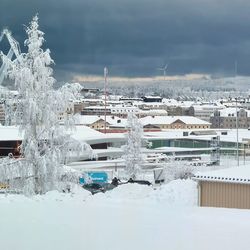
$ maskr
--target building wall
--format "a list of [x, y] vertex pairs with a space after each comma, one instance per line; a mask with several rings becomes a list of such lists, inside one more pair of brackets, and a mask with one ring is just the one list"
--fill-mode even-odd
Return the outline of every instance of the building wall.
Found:
[[218, 207], [233, 208], [250, 209], [250, 185], [248, 184], [242, 184], [232, 183], [220, 182], [200, 181], [200, 197], [200, 206], [209, 207]]
[[171, 147], [190, 148], [209, 148], [210, 146], [211, 141], [210, 140], [206, 141], [201, 140], [189, 139], [167, 139], [151, 140], [149, 139], [150, 142], [152, 142], [152, 149], [160, 147]]
[[197, 110], [199, 109], [196, 109], [194, 115], [196, 117], [200, 119], [204, 120], [208, 122], [210, 122], [210, 119], [211, 115], [215, 112], [213, 110], [211, 111], [212, 110], [201, 109]]
[[[105, 128], [105, 121], [101, 119], [102, 120], [98, 120], [98, 121], [93, 123], [88, 126], [91, 127], [91, 128], [96, 130], [103, 129]], [[106, 128], [110, 128], [109, 127], [109, 123], [106, 122]]]
[[[104, 108], [100, 109], [94, 108], [93, 109], [88, 107], [81, 111], [81, 115], [105, 115], [105, 110]], [[110, 108], [107, 108], [106, 111], [106, 115], [111, 115], [111, 111]]]
[[161, 129], [206, 129], [210, 128], [210, 125], [198, 124], [191, 124], [177, 123], [173, 123], [171, 124], [156, 124], [156, 126], [157, 126]]
[[[236, 128], [236, 117], [220, 117], [216, 116], [218, 117], [212, 117], [211, 116], [210, 121], [212, 125], [212, 128], [218, 128], [229, 129]], [[250, 117], [244, 118], [239, 117], [238, 120], [238, 127], [244, 129], [246, 129], [250, 127]]]
[[184, 107], [176, 106], [178, 107], [172, 106], [167, 106], [166, 110], [167, 110], [169, 116], [195, 116], [194, 109], [193, 107]]
[[74, 114], [81, 114], [81, 113], [83, 110], [85, 106], [84, 103], [74, 103]]
[[[221, 116], [220, 111], [215, 111], [213, 116], [210, 117], [210, 123], [213, 125], [210, 127], [215, 128], [227, 128], [229, 129], [236, 128], [236, 118], [235, 114], [228, 114], [228, 116]], [[248, 113], [243, 109], [240, 109], [238, 112], [238, 127], [244, 129], [246, 129], [250, 127], [250, 117], [248, 117]]]
[[4, 104], [0, 104], [0, 122], [3, 126], [5, 122], [5, 115]]
[[8, 156], [10, 153], [15, 157], [19, 157], [20, 155], [20, 149], [21, 141], [0, 141], [0, 158]]

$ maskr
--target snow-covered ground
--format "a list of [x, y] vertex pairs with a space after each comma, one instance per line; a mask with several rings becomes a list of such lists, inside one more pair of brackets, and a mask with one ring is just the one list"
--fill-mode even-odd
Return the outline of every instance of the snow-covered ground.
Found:
[[1, 227], [0, 240], [1, 249], [5, 250], [39, 250], [43, 250], [100, 249], [104, 250], [137, 249], [178, 249], [182, 250], [219, 249], [249, 249], [250, 211], [246, 210], [208, 208], [200, 208], [196, 206], [197, 196], [196, 183], [190, 180], [177, 180], [160, 187], [152, 187], [135, 184], [122, 185], [112, 191], [91, 196], [87, 191], [75, 187], [72, 194], [65, 194], [51, 191], [44, 196], [29, 198], [18, 195], [0, 196], [0, 223]]

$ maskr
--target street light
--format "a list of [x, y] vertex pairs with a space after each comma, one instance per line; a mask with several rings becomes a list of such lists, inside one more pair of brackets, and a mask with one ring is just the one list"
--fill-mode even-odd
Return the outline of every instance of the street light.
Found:
[[105, 115], [104, 113], [105, 119], [105, 123], [104, 128], [105, 128], [104, 130], [106, 135], [106, 131], [107, 115], [107, 82], [108, 68], [106, 67], [104, 67], [104, 89], [105, 101], [104, 99], [105, 107]]
[[239, 166], [239, 141], [238, 126], [239, 126], [238, 123], [238, 99], [237, 97], [235, 98], [236, 102], [236, 132], [237, 142], [236, 146], [237, 148], [236, 152], [237, 158], [237, 166]]

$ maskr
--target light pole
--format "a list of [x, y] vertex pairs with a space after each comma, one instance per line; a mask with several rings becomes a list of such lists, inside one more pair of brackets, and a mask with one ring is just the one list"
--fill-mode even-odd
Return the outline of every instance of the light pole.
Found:
[[108, 70], [106, 66], [104, 69], [104, 92], [105, 98], [104, 102], [105, 108], [105, 114], [104, 112], [105, 116], [105, 121], [104, 128], [105, 128], [104, 130], [106, 135], [106, 122], [107, 124], [106, 120], [107, 112], [106, 110], [107, 106], [107, 80]]
[[239, 141], [238, 126], [238, 99], [236, 96], [235, 100], [236, 98], [236, 133], [237, 141], [236, 145], [237, 149], [236, 151], [237, 159], [237, 166], [239, 166]]

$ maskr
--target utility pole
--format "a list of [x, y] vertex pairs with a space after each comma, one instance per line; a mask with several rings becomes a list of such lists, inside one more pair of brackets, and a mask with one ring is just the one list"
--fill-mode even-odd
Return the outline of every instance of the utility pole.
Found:
[[238, 99], [236, 96], [235, 100], [236, 98], [236, 130], [237, 144], [236, 143], [237, 148], [236, 152], [237, 156], [237, 166], [239, 166], [239, 141], [238, 126]]
[[105, 129], [104, 130], [106, 135], [106, 125], [107, 121], [106, 123], [107, 118], [106, 120], [107, 116], [107, 79], [108, 71], [107, 67], [104, 67], [104, 92], [105, 98], [104, 102], [105, 108], [105, 122], [104, 127]]

